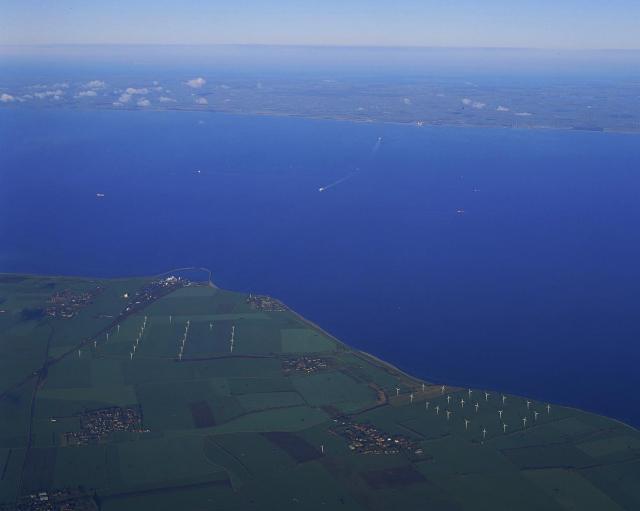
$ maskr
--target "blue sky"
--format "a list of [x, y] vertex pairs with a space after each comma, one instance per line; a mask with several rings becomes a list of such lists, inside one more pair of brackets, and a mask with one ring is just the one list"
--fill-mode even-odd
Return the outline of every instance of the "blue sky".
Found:
[[482, 47], [518, 47], [580, 49], [640, 49], [640, 0], [268, 0], [110, 0], [106, 1], [80, 0], [0, 0], [0, 44], [266, 44]]

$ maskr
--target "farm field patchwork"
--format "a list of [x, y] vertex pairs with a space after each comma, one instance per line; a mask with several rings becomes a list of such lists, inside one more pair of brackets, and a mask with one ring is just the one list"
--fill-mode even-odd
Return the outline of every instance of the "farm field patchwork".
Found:
[[235, 292], [173, 276], [108, 280], [0, 274], [0, 510], [47, 509], [46, 503], [66, 502], [69, 509], [137, 510], [204, 509], [238, 510], [335, 509], [353, 510], [420, 509], [456, 510], [640, 510], [640, 433], [623, 423], [574, 409], [483, 389], [467, 389], [418, 380], [369, 355], [350, 348], [272, 298]]

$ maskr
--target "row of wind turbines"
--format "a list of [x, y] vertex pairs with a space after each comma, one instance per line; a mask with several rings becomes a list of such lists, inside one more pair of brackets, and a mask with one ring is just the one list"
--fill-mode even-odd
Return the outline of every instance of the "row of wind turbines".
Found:
[[[140, 330], [136, 339], [133, 344], [134, 347], [132, 349], [134, 353], [137, 346], [141, 340], [142, 335], [144, 334], [144, 330], [146, 327], [148, 317], [145, 315], [143, 324]], [[105, 343], [109, 341], [110, 336], [112, 332], [107, 330], [105, 333]], [[94, 350], [97, 350], [98, 346], [98, 339], [94, 339], [93, 344]], [[116, 335], [119, 335], [121, 327], [121, 325], [117, 323], [116, 328]], [[81, 358], [82, 354], [82, 350], [78, 348], [78, 357]], [[130, 359], [134, 358], [133, 357], [130, 352]]]
[[[185, 346], [187, 341], [190, 327], [190, 320], [186, 321], [184, 333], [178, 342], [178, 349], [177, 358], [181, 361], [183, 357], [184, 353]], [[234, 353], [233, 352], [235, 341], [235, 325], [232, 325], [231, 331], [230, 342], [230, 353]], [[214, 322], [212, 320], [209, 324], [209, 331], [213, 331]], [[172, 316], [169, 316], [170, 320], [170, 324], [172, 321]]]
[[[132, 346], [132, 350], [130, 353], [130, 360], [133, 360], [134, 356], [136, 353], [139, 343], [142, 341], [147, 323], [149, 317], [145, 316], [144, 317], [144, 321]], [[118, 326], [118, 332], [119, 330], [119, 324]]]
[[178, 343], [178, 360], [182, 360], [183, 355], [190, 327], [190, 320], [187, 320], [185, 325], [185, 329], [183, 334]]
[[[137, 353], [138, 348], [144, 337], [144, 334], [149, 320], [148, 316], [144, 316], [143, 322], [137, 333], [136, 337], [131, 346], [129, 354], [131, 360], [133, 360]], [[189, 333], [191, 326], [191, 320], [186, 321], [184, 331], [178, 340], [177, 355], [178, 360], [182, 360], [187, 341], [189, 337]], [[233, 353], [235, 345], [235, 334], [236, 326], [232, 325], [229, 343], [229, 349], [230, 353]], [[113, 330], [105, 332], [106, 342], [108, 342], [111, 334], [113, 334]], [[121, 325], [117, 324], [115, 328], [116, 330], [116, 336], [120, 334]], [[209, 331], [213, 330], [214, 323], [212, 320], [209, 324]], [[98, 340], [93, 340], [94, 349], [97, 349], [98, 344]], [[173, 316], [169, 314], [169, 324], [173, 324]], [[82, 354], [82, 350], [78, 348], [78, 357], [81, 358]]]

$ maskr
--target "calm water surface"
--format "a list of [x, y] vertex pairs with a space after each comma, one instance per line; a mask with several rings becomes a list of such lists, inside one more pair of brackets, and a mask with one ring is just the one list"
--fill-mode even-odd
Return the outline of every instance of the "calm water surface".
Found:
[[[0, 113], [0, 271], [111, 276], [149, 274], [177, 266], [203, 265], [213, 269], [215, 282], [222, 287], [273, 294], [350, 344], [373, 353], [417, 375], [433, 380], [498, 389], [589, 409], [640, 425], [638, 360], [640, 353], [640, 137], [620, 134], [482, 129], [422, 128], [283, 118], [249, 117], [179, 112], [94, 112], [51, 110], [3, 109]], [[320, 194], [317, 189], [349, 176], [346, 180]]]

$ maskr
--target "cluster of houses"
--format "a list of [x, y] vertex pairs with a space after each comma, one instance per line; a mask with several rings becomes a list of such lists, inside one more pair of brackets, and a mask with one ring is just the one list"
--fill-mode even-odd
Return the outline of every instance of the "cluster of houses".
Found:
[[101, 285], [89, 291], [77, 292], [67, 289], [54, 293], [49, 299], [47, 303], [46, 314], [51, 317], [63, 319], [71, 319], [76, 316], [81, 309], [91, 304], [96, 295], [100, 293], [103, 289]]
[[81, 427], [79, 431], [67, 432], [63, 433], [64, 439], [64, 443], [68, 445], [81, 446], [101, 442], [114, 432], [148, 432], [142, 425], [142, 417], [140, 412], [137, 407], [110, 407], [84, 413], [80, 418]]
[[127, 299], [128, 301], [122, 313], [123, 315], [130, 313], [135, 310], [141, 308], [145, 305], [152, 302], [176, 288], [185, 286], [191, 283], [185, 279], [174, 276], [158, 279], [153, 281], [146, 286], [138, 290], [131, 297], [128, 293], [124, 293], [123, 298]]
[[413, 440], [403, 435], [392, 435], [380, 430], [373, 425], [368, 423], [358, 423], [343, 419], [334, 419], [337, 424], [332, 431], [347, 440], [349, 449], [355, 452], [363, 454], [398, 454], [401, 452], [405, 452], [419, 455], [423, 452], [419, 445]]
[[327, 360], [319, 357], [307, 356], [302, 356], [300, 357], [287, 359], [283, 361], [283, 370], [285, 374], [296, 372], [307, 374], [311, 374], [328, 369], [329, 365]]
[[246, 303], [250, 305], [254, 309], [267, 312], [279, 312], [287, 310], [286, 306], [281, 302], [275, 299], [268, 296], [262, 295], [249, 294], [248, 298], [246, 299]]

